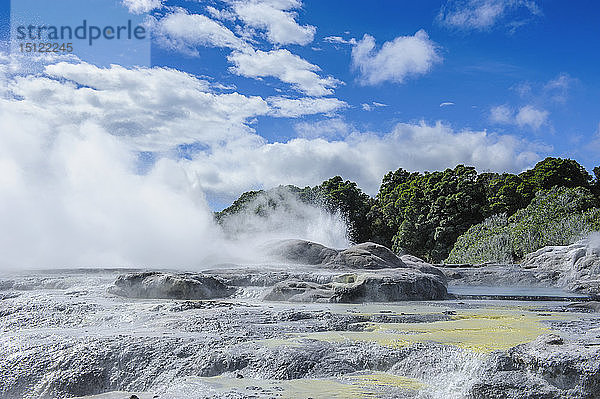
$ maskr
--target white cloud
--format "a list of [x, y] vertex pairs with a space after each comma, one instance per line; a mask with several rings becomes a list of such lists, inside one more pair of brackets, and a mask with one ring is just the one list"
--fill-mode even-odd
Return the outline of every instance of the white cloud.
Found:
[[[541, 15], [541, 10], [536, 1], [530, 0], [450, 0], [442, 7], [438, 16], [438, 21], [449, 27], [466, 30], [486, 30], [491, 28], [505, 18], [519, 11], [525, 10], [529, 17]], [[524, 20], [514, 19], [507, 24], [514, 29], [526, 23]]]
[[162, 0], [122, 0], [123, 5], [125, 5], [131, 13], [136, 14], [141, 14], [146, 13], [155, 9], [162, 7]]
[[[256, 96], [245, 96], [238, 93], [225, 93], [217, 94], [211, 91], [209, 83], [186, 73], [166, 68], [140, 69], [129, 69], [118, 66], [102, 68], [87, 64], [60, 63], [46, 67], [46, 74], [53, 79], [28, 77], [18, 78], [10, 85], [12, 92], [24, 99], [24, 104], [30, 104], [43, 109], [51, 109], [64, 115], [61, 124], [78, 124], [85, 120], [91, 120], [112, 134], [120, 137], [136, 148], [147, 150], [165, 150], [175, 145], [188, 142], [214, 143], [222, 140], [225, 131], [232, 136], [243, 134], [247, 129], [245, 121], [256, 116], [268, 114], [272, 110], [264, 99]], [[68, 79], [64, 84], [59, 79]]]
[[541, 110], [537, 109], [530, 105], [526, 105], [528, 106], [521, 107], [518, 112], [515, 119], [517, 124], [520, 126], [528, 126], [534, 130], [538, 130], [542, 125], [546, 124], [549, 115], [549, 111]]
[[550, 105], [555, 105], [551, 103], [557, 103], [562, 104], [566, 102], [569, 96], [569, 92], [571, 89], [578, 81], [577, 79], [572, 77], [566, 73], [562, 73], [546, 82], [522, 82], [514, 86], [512, 89], [516, 91], [520, 97], [529, 102], [535, 102]]
[[330, 43], [337, 44], [348, 44], [355, 45], [356, 43], [356, 39], [352, 38], [351, 38], [347, 40], [339, 36], [329, 36], [324, 38], [323, 37], [323, 41]]
[[[595, 150], [593, 151], [600, 151], [600, 123], [599, 121], [597, 129], [595, 133], [589, 146], [591, 148]], [[596, 154], [597, 153], [593, 154], [596, 155]], [[594, 161], [597, 162], [597, 160]]]
[[[252, 186], [275, 186], [283, 182], [303, 186], [316, 184], [331, 176], [340, 174], [345, 178], [355, 181], [370, 194], [376, 193], [382, 177], [388, 171], [403, 167], [409, 170], [438, 170], [462, 164], [474, 165], [481, 170], [506, 171], [518, 172], [535, 163], [539, 158], [537, 151], [549, 149], [537, 147], [510, 135], [496, 135], [485, 132], [457, 131], [439, 123], [433, 125], [422, 124], [399, 124], [389, 133], [382, 136], [368, 133], [353, 133], [339, 140], [329, 140], [321, 138], [300, 138], [281, 143], [256, 143], [252, 146], [240, 147], [220, 147], [191, 161], [188, 166], [203, 181], [208, 181], [203, 176], [210, 176], [210, 191], [226, 193], [233, 196]], [[310, 131], [310, 125], [301, 125], [301, 131]], [[318, 124], [312, 127], [316, 129], [323, 126]]]
[[538, 130], [543, 125], [548, 123], [549, 112], [545, 110], [541, 110], [531, 105], [520, 107], [516, 113], [513, 109], [506, 105], [500, 105], [491, 108], [490, 118], [492, 122], [504, 124], [512, 124], [517, 125], [520, 127], [528, 127], [534, 130]]
[[222, 9], [220, 10], [216, 8], [211, 6], [207, 6], [206, 9], [209, 14], [214, 18], [219, 20], [234, 21], [236, 20], [236, 14], [232, 11], [226, 9]]
[[231, 70], [232, 72], [242, 76], [253, 78], [257, 78], [273, 76], [284, 82], [291, 84], [298, 90], [312, 96], [322, 96], [334, 93], [332, 89], [342, 83], [333, 77], [321, 77], [316, 73], [320, 71], [319, 67], [309, 62], [285, 49], [279, 49], [266, 52], [260, 50], [242, 51], [234, 51], [227, 59], [235, 65]]
[[363, 110], [367, 111], [371, 111], [376, 108], [381, 107], [387, 107], [388, 105], [374, 101], [370, 103], [365, 103], [361, 104]]
[[443, 102], [438, 106], [443, 107], [453, 106], [456, 104], [453, 102]]
[[169, 14], [157, 21], [154, 27], [157, 40], [163, 46], [190, 54], [198, 55], [197, 46], [203, 46], [228, 48], [242, 50], [250, 47], [226, 27], [220, 23], [200, 14], [192, 14], [179, 10], [179, 11]]
[[348, 106], [345, 102], [335, 98], [297, 98], [271, 97], [268, 100], [269, 104], [273, 109], [270, 115], [281, 117], [289, 117], [293, 118], [305, 115], [318, 114], [331, 114]]
[[354, 127], [343, 120], [339, 118], [331, 118], [313, 122], [300, 122], [295, 125], [294, 128], [298, 135], [303, 138], [316, 138], [339, 139], [347, 136], [351, 133], [356, 131]]
[[286, 1], [252, 0], [245, 0], [233, 2], [233, 10], [240, 19], [247, 25], [254, 28], [266, 30], [266, 36], [268, 41], [275, 44], [295, 44], [306, 45], [313, 41], [316, 30], [315, 26], [307, 25], [299, 25], [296, 20], [297, 14], [291, 10], [300, 8], [303, 2], [294, 0]]
[[522, 82], [512, 87], [511, 89], [515, 90], [519, 95], [519, 96], [523, 98], [527, 98], [531, 96], [532, 94], [533, 89], [531, 83], [527, 82]]
[[38, 76], [17, 77], [3, 81], [1, 87], [6, 87], [7, 92], [23, 100], [17, 103], [35, 109], [49, 109], [64, 116], [49, 119], [53, 129], [63, 125], [77, 126], [85, 121], [91, 121], [137, 150], [154, 151], [167, 151], [178, 144], [198, 142], [210, 145], [238, 137], [246, 137], [251, 130], [248, 122], [257, 116], [268, 115], [279, 117], [298, 117], [303, 115], [330, 114], [347, 107], [346, 103], [335, 98], [295, 98], [271, 97], [266, 100], [257, 96], [247, 96], [237, 93], [218, 93], [213, 91], [211, 83], [180, 71], [166, 68], [150, 68], [129, 69], [114, 65], [109, 68], [102, 68], [84, 63], [77, 64], [61, 62], [47, 66], [44, 71], [46, 77]]
[[425, 30], [420, 30], [413, 36], [401, 36], [391, 41], [384, 43], [380, 50], [375, 50], [375, 39], [369, 35], [364, 35], [363, 39], [357, 42], [352, 51], [352, 65], [360, 71], [361, 82], [366, 85], [375, 85], [388, 81], [402, 83], [408, 77], [425, 74], [430, 71], [434, 64], [441, 61], [436, 44], [430, 40]]
[[513, 122], [514, 114], [513, 110], [509, 106], [505, 105], [500, 105], [498, 106], [492, 107], [491, 112], [490, 118], [492, 122], [508, 124]]
[[[231, 72], [243, 76], [253, 78], [274, 77], [286, 83], [292, 84], [294, 88], [310, 96], [321, 96], [333, 94], [333, 89], [343, 82], [331, 77], [319, 77], [320, 68], [285, 49], [278, 49], [270, 51], [255, 50], [252, 46], [242, 39], [221, 23], [200, 14], [189, 14], [184, 10], [180, 9], [154, 22], [154, 27], [157, 41], [165, 47], [176, 50], [195, 56], [199, 55], [197, 47], [202, 46], [229, 48], [234, 50], [226, 59], [235, 65], [230, 68]], [[285, 2], [270, 2], [269, 7], [273, 6], [282, 7], [292, 5]], [[212, 13], [216, 15], [218, 10], [214, 9]], [[217, 16], [223, 17], [221, 13]]]
[[553, 90], [555, 89], [564, 90], [568, 89], [571, 85], [572, 81], [572, 78], [567, 74], [563, 73], [558, 76], [554, 79], [550, 80], [549, 82], [545, 84], [544, 88], [548, 90]]
[[[442, 124], [400, 124], [390, 133], [384, 135], [362, 134], [349, 135], [344, 141], [296, 141], [267, 144], [248, 125], [255, 116], [270, 115], [291, 117], [317, 113], [331, 113], [348, 105], [336, 98], [299, 98], [272, 97], [265, 100], [259, 97], [248, 97], [237, 93], [217, 94], [211, 91], [209, 83], [182, 72], [164, 68], [129, 69], [117, 66], [102, 68], [86, 64], [59, 63], [46, 68], [47, 77], [14, 78], [5, 84], [19, 101], [5, 101], [15, 112], [15, 118], [38, 109], [45, 109], [43, 122], [49, 130], [60, 130], [62, 125], [72, 127], [75, 131], [85, 123], [92, 124], [114, 136], [129, 149], [165, 152], [178, 144], [198, 142], [211, 150], [197, 155], [199, 164], [209, 172], [201, 185], [211, 187], [213, 193], [238, 193], [254, 184], [278, 184], [286, 181], [285, 174], [305, 173], [306, 165], [312, 165], [314, 153], [331, 153], [324, 165], [314, 164], [315, 173], [324, 178], [339, 166], [339, 172], [349, 170], [348, 177], [356, 176], [369, 187], [375, 187], [385, 171], [401, 166], [413, 169], [430, 170], [463, 162], [495, 170], [517, 170], [526, 166], [523, 160], [532, 158], [532, 150], [512, 136], [498, 136], [484, 132], [456, 131]], [[296, 154], [298, 170], [279, 173], [274, 169], [264, 169], [254, 178], [239, 169], [240, 162], [247, 162], [265, 152], [275, 156], [277, 148], [286, 153], [305, 148], [311, 151]], [[369, 181], [359, 169], [378, 170]], [[486, 155], [497, 150], [501, 157]], [[251, 174], [258, 170], [251, 167], [246, 171]], [[216, 176], [234, 174], [222, 180]], [[300, 168], [300, 159], [307, 163]], [[255, 155], [249, 157], [248, 150]], [[528, 111], [524, 106], [523, 115]]]
[[555, 102], [560, 103], [565, 103], [567, 99], [570, 90], [573, 85], [576, 81], [576, 79], [572, 78], [569, 74], [563, 73], [552, 79], [545, 84], [543, 88], [543, 96], [550, 99]]

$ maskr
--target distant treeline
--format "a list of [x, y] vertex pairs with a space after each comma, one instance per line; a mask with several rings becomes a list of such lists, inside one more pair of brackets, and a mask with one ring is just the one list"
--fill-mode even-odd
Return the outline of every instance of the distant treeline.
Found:
[[[368, 196], [355, 183], [336, 176], [315, 187], [284, 186], [302, 202], [319, 206], [331, 212], [340, 212], [347, 220], [351, 242], [373, 241], [387, 246], [398, 252], [406, 252], [433, 262], [446, 260], [457, 243], [456, 248], [449, 260], [453, 261], [463, 257], [467, 261], [503, 260], [507, 261], [518, 260], [524, 252], [534, 250], [541, 245], [562, 244], [579, 234], [591, 230], [600, 230], [600, 167], [594, 168], [594, 178], [575, 160], [549, 157], [535, 165], [535, 167], [519, 174], [478, 173], [474, 167], [459, 165], [452, 169], [433, 172], [411, 172], [401, 169], [386, 174], [375, 198]], [[244, 193], [231, 206], [216, 214], [217, 221], [221, 221], [233, 214], [250, 211], [260, 215], [282, 205], [275, 196], [251, 210], [253, 200], [269, 191], [258, 190]], [[548, 228], [570, 233], [552, 235]], [[574, 222], [567, 226], [563, 225], [566, 219]], [[537, 229], [538, 235], [532, 239], [533, 229]], [[501, 249], [495, 248], [506, 241], [506, 246]], [[521, 235], [511, 234], [512, 230], [519, 230]]]

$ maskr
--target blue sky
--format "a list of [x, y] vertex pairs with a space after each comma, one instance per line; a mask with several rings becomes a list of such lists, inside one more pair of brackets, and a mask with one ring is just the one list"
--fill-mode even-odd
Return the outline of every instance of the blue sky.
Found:
[[[458, 129], [486, 130], [508, 133], [550, 146], [549, 154], [576, 158], [591, 169], [598, 161], [597, 152], [585, 147], [597, 132], [600, 119], [600, 75], [596, 72], [600, 66], [600, 26], [597, 22], [600, 6], [594, 1], [571, 2], [559, 1], [538, 2], [539, 11], [535, 14], [525, 6], [507, 7], [505, 11], [487, 25], [477, 28], [441, 23], [439, 16], [442, 7], [451, 7], [459, 2], [427, 1], [411, 2], [375, 1], [366, 6], [364, 1], [305, 1], [301, 9], [296, 10], [298, 24], [316, 26], [314, 40], [309, 44], [284, 46], [322, 69], [323, 73], [345, 82], [335, 90], [335, 97], [347, 102], [350, 108], [337, 112], [344, 121], [362, 131], [387, 132], [397, 122], [442, 121]], [[362, 85], [351, 63], [352, 45], [325, 43], [324, 38], [332, 36], [359, 40], [365, 33], [374, 36], [378, 46], [399, 36], [413, 35], [423, 28], [437, 47], [442, 61], [436, 64], [425, 74], [408, 78], [401, 83], [387, 81], [373, 85]], [[198, 57], [189, 57], [155, 46], [153, 54], [153, 64], [180, 68], [193, 73], [210, 75], [248, 94], [274, 95], [276, 88], [291, 96], [298, 96], [297, 92], [273, 78], [267, 78], [262, 81], [236, 76], [227, 72], [226, 50], [202, 48]], [[297, 120], [261, 118], [257, 128], [261, 135], [273, 142], [294, 137]], [[492, 118], [492, 107], [504, 106], [516, 114], [520, 108], [527, 106], [546, 114], [541, 125], [503, 121]], [[210, 2], [169, 2], [164, 3], [207, 14], [204, 6]], [[374, 101], [385, 105], [365, 112], [361, 107]], [[470, 6], [511, 2], [473, 1]], [[272, 48], [258, 36], [257, 47]], [[301, 118], [310, 121], [324, 120], [320, 115]], [[224, 3], [211, 2], [217, 8]], [[516, 27], [511, 25], [517, 22], [523, 25]]]
[[[99, 42], [91, 52], [78, 46], [77, 58], [59, 56], [51, 60], [23, 63], [24, 54], [12, 54], [12, 78], [27, 74], [28, 86], [21, 79], [10, 84], [19, 106], [39, 107], [44, 93], [54, 93], [55, 105], [43, 105], [48, 112], [74, 104], [59, 126], [97, 124], [110, 137], [116, 137], [134, 160], [133, 170], [140, 175], [150, 175], [169, 161], [193, 177], [213, 209], [225, 207], [243, 191], [283, 184], [312, 185], [337, 174], [355, 181], [370, 194], [375, 194], [384, 172], [401, 167], [411, 170], [437, 170], [463, 163], [485, 170], [519, 172], [549, 155], [575, 158], [590, 170], [600, 163], [599, 100], [600, 26], [597, 22], [600, 6], [597, 2], [514, 0], [375, 1], [229, 0], [97, 0], [70, 7], [71, 0], [58, 0], [53, 6], [72, 10], [67, 19], [72, 25], [84, 17], [98, 25], [116, 23], [128, 17], [144, 24], [152, 34], [150, 65], [127, 57], [135, 47], [115, 47], [114, 42]], [[4, 1], [0, 14], [3, 39], [8, 40], [9, 2]], [[27, 10], [30, 0], [13, 0], [12, 9]], [[57, 14], [39, 7], [30, 13], [33, 19], [45, 20], [37, 14]], [[35, 83], [46, 91], [31, 89]]]

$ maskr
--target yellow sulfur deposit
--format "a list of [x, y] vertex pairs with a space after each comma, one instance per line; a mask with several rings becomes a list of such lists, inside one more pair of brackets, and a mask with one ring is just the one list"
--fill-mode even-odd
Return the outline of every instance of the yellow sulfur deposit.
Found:
[[381, 372], [379, 373], [363, 374], [347, 375], [343, 377], [346, 380], [351, 382], [356, 385], [363, 387], [387, 387], [400, 388], [414, 390], [422, 389], [425, 385], [416, 379]]
[[460, 311], [450, 320], [425, 323], [368, 323], [364, 331], [340, 332], [323, 332], [301, 335], [302, 338], [317, 339], [337, 342], [346, 340], [374, 342], [385, 346], [406, 346], [419, 342], [433, 342], [454, 345], [458, 347], [478, 352], [490, 352], [496, 350], [504, 350], [520, 344], [535, 340], [540, 335], [548, 332], [548, 328], [542, 324], [542, 320], [562, 317], [555, 314], [539, 315], [535, 313], [522, 310], [509, 310], [483, 309], [479, 310]]
[[217, 392], [222, 389], [229, 392], [232, 388], [239, 392], [247, 394], [258, 393], [273, 393], [279, 398], [345, 399], [374, 398], [380, 397], [382, 389], [416, 390], [422, 388], [423, 384], [414, 379], [404, 377], [386, 373], [375, 373], [371, 374], [364, 374], [344, 375], [340, 380], [334, 379], [307, 379], [285, 380], [239, 379], [220, 376], [216, 377], [196, 378], [197, 381], [207, 385]]

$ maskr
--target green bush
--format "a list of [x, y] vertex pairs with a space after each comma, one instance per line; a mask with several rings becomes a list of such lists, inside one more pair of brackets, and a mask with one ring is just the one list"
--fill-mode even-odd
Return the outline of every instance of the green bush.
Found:
[[508, 219], [506, 214], [501, 214], [490, 217], [483, 222], [473, 226], [464, 234], [459, 237], [445, 263], [481, 263], [493, 260], [500, 263], [513, 263], [513, 257], [511, 243], [511, 239], [508, 227]]
[[547, 245], [567, 245], [574, 242], [593, 231], [600, 231], [600, 208], [597, 208], [599, 202], [589, 190], [581, 187], [575, 188], [555, 187], [549, 190], [540, 191], [527, 207], [518, 211], [508, 219], [505, 215], [492, 216], [482, 223], [471, 227], [466, 233], [459, 237], [446, 261], [448, 263], [474, 263], [487, 262], [512, 263], [520, 260], [523, 256]]

